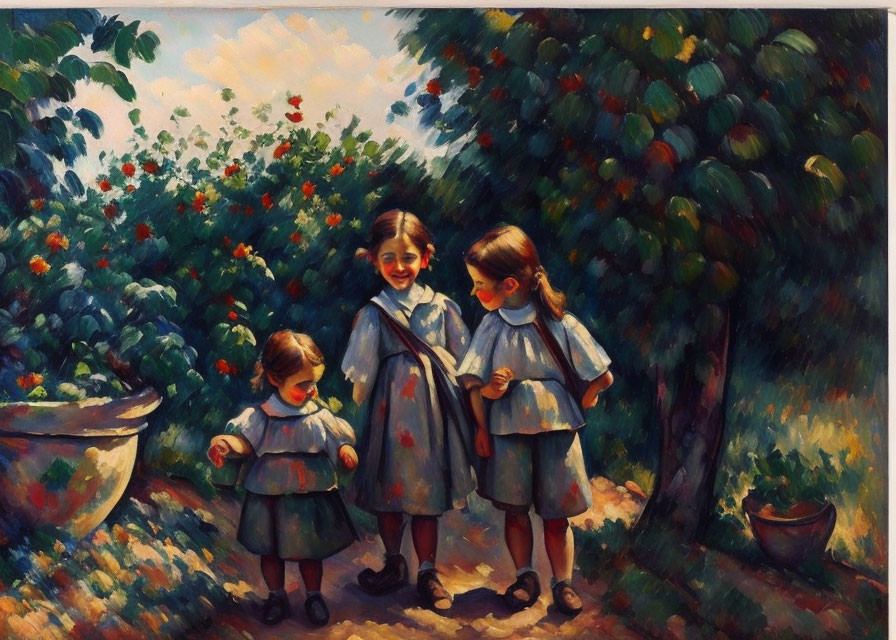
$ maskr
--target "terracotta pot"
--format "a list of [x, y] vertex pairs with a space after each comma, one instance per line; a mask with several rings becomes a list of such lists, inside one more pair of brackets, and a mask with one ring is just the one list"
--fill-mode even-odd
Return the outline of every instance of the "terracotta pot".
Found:
[[12, 403], [0, 406], [0, 510], [0, 543], [7, 543], [19, 534], [47, 524], [64, 529], [76, 537], [84, 537], [106, 517], [122, 496], [131, 476], [137, 452], [137, 435], [146, 425], [145, 417], [161, 403], [158, 393], [150, 388], [136, 395], [118, 399], [94, 398], [78, 402], [34, 402]]
[[754, 536], [763, 552], [772, 560], [788, 568], [794, 568], [809, 560], [820, 559], [832, 534], [836, 520], [836, 509], [832, 503], [801, 503], [790, 509], [788, 514], [781, 515], [762, 509], [766, 505], [749, 494], [742, 501], [742, 506], [749, 519]]

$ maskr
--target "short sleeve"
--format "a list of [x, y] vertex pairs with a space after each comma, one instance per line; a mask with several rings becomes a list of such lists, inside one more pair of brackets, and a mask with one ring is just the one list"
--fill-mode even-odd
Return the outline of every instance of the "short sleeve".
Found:
[[263, 411], [257, 407], [249, 407], [228, 422], [225, 428], [225, 434], [242, 436], [248, 441], [254, 450], [258, 450], [264, 435], [265, 415]]
[[372, 385], [377, 373], [379, 361], [380, 322], [377, 312], [372, 305], [365, 305], [357, 315], [342, 362], [341, 367], [347, 379], [353, 383], [360, 383], [368, 386]]
[[563, 317], [561, 324], [565, 333], [571, 363], [578, 374], [583, 380], [591, 381], [599, 377], [608, 371], [611, 361], [608, 355], [601, 345], [597, 342], [584, 325], [572, 314], [566, 313]]
[[325, 448], [328, 456], [335, 465], [338, 461], [338, 451], [344, 445], [354, 445], [356, 441], [354, 432], [350, 424], [345, 420], [334, 415], [328, 409], [323, 409], [324, 413], [321, 417], [326, 431]]
[[493, 371], [492, 359], [496, 341], [503, 323], [495, 312], [487, 314], [475, 331], [469, 346], [457, 368], [458, 375], [462, 377], [467, 376], [478, 378], [482, 382], [489, 380]]
[[463, 320], [459, 306], [453, 301], [446, 297], [444, 301], [445, 311], [445, 321], [446, 343], [447, 350], [457, 359], [461, 358], [464, 354], [470, 342], [470, 333]]

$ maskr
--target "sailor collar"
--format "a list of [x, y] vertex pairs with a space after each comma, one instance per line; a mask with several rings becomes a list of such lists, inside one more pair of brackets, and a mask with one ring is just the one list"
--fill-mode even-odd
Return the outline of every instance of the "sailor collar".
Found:
[[271, 417], [279, 418], [290, 417], [306, 416], [316, 412], [321, 408], [311, 398], [301, 406], [295, 406], [287, 403], [279, 397], [278, 393], [275, 391], [261, 406], [262, 411]]
[[386, 288], [371, 300], [378, 304], [389, 312], [394, 316], [400, 316], [404, 314], [397, 312], [402, 311], [408, 314], [412, 313], [415, 307], [420, 304], [431, 303], [435, 296], [434, 291], [427, 285], [421, 285], [415, 282], [409, 289], [403, 291], [399, 291], [391, 287]]
[[536, 315], [536, 311], [533, 303], [529, 302], [523, 307], [516, 309], [511, 309], [502, 307], [498, 309], [498, 313], [504, 321], [513, 326], [520, 326], [534, 322]]

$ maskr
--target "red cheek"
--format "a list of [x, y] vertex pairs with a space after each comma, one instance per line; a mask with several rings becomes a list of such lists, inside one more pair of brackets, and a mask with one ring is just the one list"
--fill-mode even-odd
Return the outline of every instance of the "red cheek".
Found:
[[291, 398], [295, 401], [300, 403], [305, 401], [308, 394], [309, 393], [301, 389], [292, 389], [289, 393]]
[[495, 294], [491, 292], [481, 290], [476, 292], [476, 297], [483, 303], [487, 304], [492, 302], [495, 298]]

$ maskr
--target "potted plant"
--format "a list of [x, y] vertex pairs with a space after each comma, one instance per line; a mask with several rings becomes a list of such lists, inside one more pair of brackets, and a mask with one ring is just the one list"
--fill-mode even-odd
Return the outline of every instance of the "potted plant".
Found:
[[808, 459], [795, 449], [785, 453], [774, 447], [764, 456], [754, 456], [755, 475], [753, 486], [741, 503], [759, 546], [769, 558], [785, 567], [795, 568], [808, 561], [820, 559], [832, 534], [836, 520], [836, 510], [829, 498], [838, 488], [841, 474], [832, 464], [828, 454], [819, 449], [822, 464], [812, 466]]

